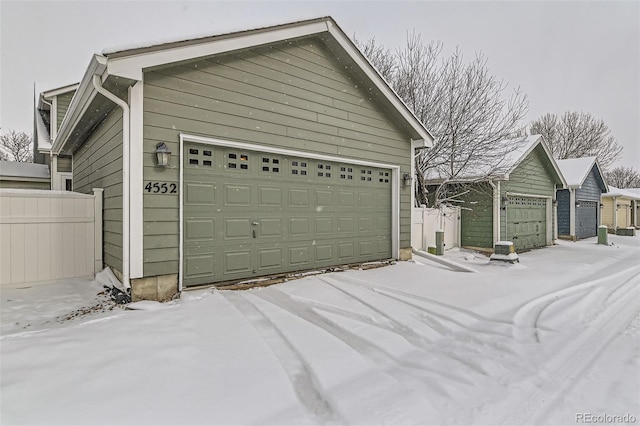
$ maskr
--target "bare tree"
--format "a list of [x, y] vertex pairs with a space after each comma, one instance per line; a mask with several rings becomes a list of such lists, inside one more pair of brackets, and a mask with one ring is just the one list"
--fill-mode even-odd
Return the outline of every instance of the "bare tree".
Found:
[[577, 158], [588, 156], [597, 156], [600, 164], [606, 171], [620, 156], [623, 148], [619, 145], [602, 119], [597, 118], [588, 113], [568, 111], [560, 116], [548, 113], [530, 123], [529, 130], [531, 134], [541, 134], [547, 143], [554, 157], [558, 159]]
[[426, 178], [439, 176], [441, 183], [436, 200], [442, 201], [450, 198], [450, 191], [460, 193], [460, 185], [449, 186], [451, 181], [458, 181], [472, 175], [477, 180], [482, 180], [493, 174], [502, 167], [505, 155], [516, 147], [514, 137], [523, 132], [521, 122], [528, 109], [528, 98], [517, 89], [509, 95], [506, 83], [493, 75], [488, 69], [486, 57], [480, 52], [471, 62], [465, 62], [461, 50], [457, 48], [452, 55], [441, 59], [443, 44], [439, 42], [422, 43], [420, 35], [413, 33], [408, 35], [406, 46], [394, 53], [375, 45], [373, 39], [363, 45], [365, 54], [374, 54], [369, 58], [408, 106], [437, 139], [432, 149], [422, 151], [416, 160], [417, 179], [416, 200], [418, 204], [427, 204]]
[[23, 132], [18, 132], [14, 130], [11, 130], [4, 134], [0, 135], [0, 143], [12, 157], [9, 159], [18, 162], [32, 162], [33, 155], [30, 147], [33, 139], [27, 134]]
[[619, 188], [640, 188], [640, 172], [631, 167], [620, 166], [613, 169], [605, 173], [606, 180], [609, 185]]

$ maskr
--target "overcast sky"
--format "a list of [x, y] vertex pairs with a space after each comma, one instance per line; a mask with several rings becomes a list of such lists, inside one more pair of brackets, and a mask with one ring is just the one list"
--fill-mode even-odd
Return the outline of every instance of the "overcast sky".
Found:
[[0, 128], [32, 132], [33, 85], [39, 92], [78, 82], [82, 77], [92, 54], [107, 48], [157, 40], [188, 38], [193, 35], [216, 34], [330, 15], [347, 34], [362, 40], [375, 37], [377, 43], [394, 48], [404, 45], [408, 31], [417, 30], [424, 41], [441, 40], [447, 52], [459, 46], [468, 60], [481, 50], [487, 57], [490, 71], [513, 87], [519, 87], [529, 96], [530, 108], [526, 123], [547, 112], [559, 114], [567, 110], [585, 111], [605, 120], [615, 138], [624, 146], [623, 159], [616, 164], [640, 168], [640, 1], [541, 2], [379, 1], [317, 1], [313, 2], [291, 1], [232, 2], [214, 1], [185, 2], [179, 1], [142, 2], [90, 1], [0, 1]]

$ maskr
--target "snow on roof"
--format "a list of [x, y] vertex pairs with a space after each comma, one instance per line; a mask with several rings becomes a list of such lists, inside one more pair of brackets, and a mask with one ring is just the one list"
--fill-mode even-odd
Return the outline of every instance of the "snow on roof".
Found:
[[36, 123], [36, 141], [38, 151], [46, 150], [50, 151], [52, 146], [48, 129], [44, 122], [43, 118], [38, 110], [35, 111]]
[[[498, 149], [505, 149], [506, 151], [502, 160], [497, 164], [491, 164], [483, 165], [473, 168], [467, 168], [451, 180], [456, 181], [474, 181], [488, 177], [499, 178], [506, 178], [515, 168], [537, 145], [541, 140], [541, 135], [531, 135], [527, 136], [504, 140], [497, 144]], [[444, 170], [434, 168], [428, 170], [425, 176], [426, 181], [439, 181], [450, 178]]]
[[45, 164], [26, 163], [22, 162], [4, 161], [0, 161], [0, 176], [7, 177], [37, 178], [48, 179], [50, 178], [49, 166]]
[[604, 197], [625, 197], [629, 198], [633, 200], [640, 200], [640, 188], [634, 188], [622, 189], [611, 186], [609, 186], [609, 191], [601, 195]]
[[265, 23], [259, 27], [251, 28], [232, 26], [234, 27], [219, 28], [219, 32], [212, 33], [212, 32], [195, 33], [188, 36], [159, 38], [154, 40], [149, 40], [142, 42], [136, 42], [103, 49], [100, 54], [107, 56], [113, 54], [134, 50], [151, 48], [169, 44], [180, 43], [195, 43], [208, 41], [208, 39], [222, 37], [273, 28], [283, 26], [287, 26], [314, 21], [319, 21], [331, 19], [328, 15], [324, 17], [316, 18], [304, 19], [284, 24], [280, 22]]
[[571, 159], [555, 160], [570, 187], [580, 187], [590, 172], [596, 161], [596, 157], [594, 155], [589, 157], [575, 158]]

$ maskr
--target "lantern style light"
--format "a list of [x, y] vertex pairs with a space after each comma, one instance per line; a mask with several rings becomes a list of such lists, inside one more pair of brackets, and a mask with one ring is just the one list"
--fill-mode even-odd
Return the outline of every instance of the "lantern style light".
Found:
[[162, 142], [157, 144], [156, 149], [157, 162], [158, 166], [163, 167], [169, 167], [170, 163], [171, 152], [165, 143]]
[[405, 187], [407, 187], [411, 186], [412, 178], [411, 174], [409, 173], [405, 173], [403, 176], [403, 183]]

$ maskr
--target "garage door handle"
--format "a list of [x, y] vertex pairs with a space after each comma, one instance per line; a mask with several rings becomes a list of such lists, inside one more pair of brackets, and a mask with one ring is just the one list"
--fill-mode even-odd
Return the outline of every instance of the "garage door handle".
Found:
[[253, 235], [254, 240], [256, 237], [256, 230], [254, 229], [252, 233]]

